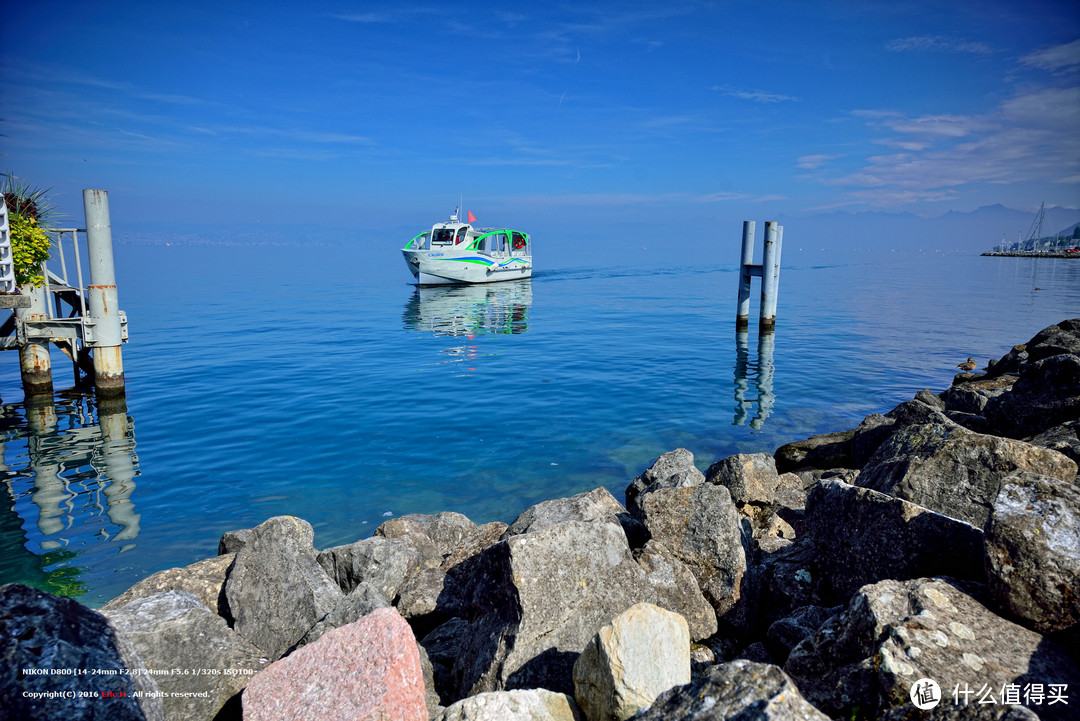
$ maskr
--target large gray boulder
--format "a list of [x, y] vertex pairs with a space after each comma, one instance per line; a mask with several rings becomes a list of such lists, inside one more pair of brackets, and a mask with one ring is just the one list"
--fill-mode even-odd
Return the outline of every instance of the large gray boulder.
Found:
[[713, 635], [718, 629], [716, 613], [701, 591], [691, 570], [659, 541], [651, 540], [642, 548], [634, 551], [634, 558], [646, 572], [646, 579], [656, 592], [658, 606], [681, 615], [688, 623], [691, 641], [699, 641]]
[[743, 721], [828, 721], [828, 717], [804, 699], [790, 677], [774, 665], [745, 660], [738, 660], [729, 663], [712, 666], [699, 678], [689, 684], [674, 688], [660, 696], [650, 709], [640, 716], [635, 721], [724, 721], [728, 719]]
[[166, 719], [180, 721], [212, 721], [227, 701], [242, 690], [253, 676], [265, 666], [265, 659], [259, 649], [228, 627], [226, 621], [206, 607], [192, 593], [172, 590], [136, 598], [126, 605], [107, 611], [106, 615], [124, 637], [132, 643], [150, 669], [199, 669], [208, 672], [195, 675], [155, 675], [158, 689], [167, 696], [162, 701]]
[[[134, 648], [104, 616], [68, 598], [55, 596], [21, 584], [9, 584], [0, 587], [0, 717], [30, 721], [52, 721], [56, 719], [76, 719], [90, 721], [165, 721], [154, 679]], [[96, 696], [81, 695], [92, 691]]]
[[318, 621], [298, 642], [297, 647], [303, 646], [312, 643], [329, 631], [354, 622], [381, 608], [389, 607], [390, 603], [371, 585], [367, 583], [360, 583], [339, 601], [329, 613]]
[[985, 543], [986, 561], [991, 595], [997, 604], [1021, 623], [1043, 634], [1066, 632], [1070, 644], [1080, 645], [1080, 512], [1080, 486], [1027, 472], [1005, 478], [986, 528]]
[[486, 692], [461, 700], [444, 709], [433, 721], [585, 721], [571, 696], [542, 689], [520, 690]]
[[316, 623], [334, 609], [344, 596], [343, 592], [318, 563], [313, 545], [313, 529], [306, 521], [290, 516], [280, 516], [268, 520], [254, 528], [247, 544], [238, 551], [225, 587], [230, 609], [235, 620], [234, 629], [262, 650], [271, 661], [278, 659], [295, 646]]
[[625, 509], [605, 487], [598, 488], [566, 498], [548, 500], [532, 506], [520, 514], [510, 525], [504, 533], [504, 538], [524, 533], [540, 531], [566, 521], [585, 521], [605, 518], [617, 523], [619, 515], [627, 513]]
[[690, 682], [690, 638], [687, 623], [681, 616], [651, 604], [635, 604], [602, 627], [584, 649], [573, 667], [575, 699], [589, 721], [623, 721], [651, 705], [662, 692]]
[[477, 559], [468, 613], [470, 624], [454, 668], [456, 698], [482, 692], [518, 688], [543, 688], [564, 693], [573, 693], [572, 667], [583, 648], [601, 626], [622, 611], [639, 602], [655, 602], [656, 596], [641, 567], [634, 561], [622, 530], [616, 525], [603, 520], [567, 522], [537, 532], [513, 536], [487, 549]]
[[469, 633], [469, 622], [463, 618], [453, 618], [424, 635], [419, 641], [419, 645], [425, 652], [431, 664], [435, 691], [442, 702], [455, 698], [453, 668], [461, 655], [461, 651]]
[[[910, 688], [920, 679], [934, 679], [942, 688], [1001, 689], [1007, 684], [1067, 684], [1074, 689], [1080, 680], [1080, 671], [1062, 647], [1029, 630], [997, 616], [961, 588], [958, 582], [945, 579], [916, 579], [905, 581], [887, 580], [862, 588], [842, 612], [829, 619], [813, 636], [793, 650], [784, 667], [810, 702], [830, 716], [872, 718], [894, 708], [911, 708]], [[1042, 706], [1036, 709], [1043, 720], [1070, 718], [1071, 708]]]
[[508, 527], [505, 523], [496, 521], [478, 526], [458, 543], [451, 553], [444, 557], [440, 567], [445, 573], [454, 571], [460, 574], [468, 573], [463, 569], [457, 569], [458, 566], [480, 554], [482, 551], [501, 540]]
[[1009, 391], [989, 400], [984, 409], [984, 414], [994, 430], [1010, 437], [1021, 438], [1034, 435], [1061, 423], [1080, 419], [1080, 355], [1060, 354], [1029, 363], [1020, 374], [1019, 378]]
[[853, 444], [854, 430], [815, 435], [805, 439], [791, 442], [780, 446], [774, 453], [776, 469], [780, 472], [788, 472], [806, 468], [829, 469], [839, 467], [856, 467], [853, 454]]
[[991, 361], [987, 377], [1000, 376], [1004, 374], [1018, 374], [1030, 363], [1061, 354], [1080, 356], [1080, 318], [1072, 318], [1048, 327], [1040, 331], [1026, 343], [1015, 346], [999, 360]]
[[859, 476], [855, 484], [912, 502], [937, 512], [969, 523], [980, 528], [985, 524], [1004, 478], [1018, 471], [1030, 471], [1069, 481], [1076, 478], [1077, 464], [1060, 453], [1020, 441], [975, 433], [955, 425], [935, 423], [910, 426], [899, 431], [881, 446]]
[[344, 593], [349, 593], [362, 583], [370, 584], [385, 600], [394, 602], [409, 573], [421, 567], [438, 567], [441, 557], [433, 549], [429, 564], [424, 564], [414, 547], [404, 540], [373, 537], [348, 544], [328, 548], [318, 553], [317, 560], [319, 564]]
[[1080, 465], [1080, 421], [1070, 421], [1047, 429], [1041, 433], [1025, 440], [1034, 445], [1046, 447], [1066, 455]]
[[904, 580], [919, 577], [946, 575], [983, 582], [986, 578], [982, 562], [983, 531], [967, 523], [928, 510], [918, 505], [866, 488], [862, 488], [825, 478], [808, 495], [805, 526], [816, 550], [814, 564], [819, 593], [826, 604], [845, 603], [862, 586], [886, 579]]
[[839, 606], [830, 608], [813, 605], [798, 607], [787, 617], [778, 620], [768, 627], [765, 643], [771, 657], [781, 664], [787, 660], [791, 651], [803, 641], [809, 639], [830, 618], [844, 609]]
[[135, 599], [148, 597], [164, 591], [176, 590], [191, 593], [206, 607], [227, 619], [231, 617], [223, 591], [228, 571], [235, 557], [233, 553], [228, 554], [202, 560], [185, 567], [161, 570], [138, 582], [119, 596], [105, 604], [101, 610], [106, 611], [123, 607]]
[[771, 455], [764, 453], [755, 454], [739, 454], [727, 457], [713, 464], [705, 474], [707, 482], [723, 486], [728, 489], [734, 502], [739, 506], [747, 504], [770, 505], [776, 500], [776, 491], [780, 481], [775, 460]]
[[663, 454], [647, 469], [632, 481], [625, 492], [626, 508], [633, 511], [638, 496], [648, 489], [691, 487], [705, 483], [705, 475], [695, 466], [693, 453], [683, 447]]
[[720, 616], [731, 610], [739, 600], [742, 579], [747, 567], [747, 563], [738, 511], [727, 488], [709, 483], [694, 486], [648, 490], [635, 499], [634, 516], [644, 524], [653, 539], [659, 541], [690, 569], [705, 597]]
[[462, 514], [454, 512], [443, 512], [436, 514], [410, 514], [386, 521], [375, 530], [373, 536], [405, 541], [415, 549], [425, 565], [429, 565], [429, 559], [439, 559], [432, 565], [439, 566], [444, 558], [452, 553], [461, 543], [479, 528], [475, 523]]

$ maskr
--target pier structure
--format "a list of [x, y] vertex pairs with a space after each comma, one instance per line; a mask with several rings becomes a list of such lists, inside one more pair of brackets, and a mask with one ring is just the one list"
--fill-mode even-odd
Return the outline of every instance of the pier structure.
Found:
[[748, 330], [750, 309], [751, 277], [761, 277], [761, 297], [759, 317], [759, 332], [772, 332], [775, 328], [783, 233], [783, 227], [775, 221], [766, 222], [765, 227], [762, 263], [758, 264], [753, 263], [756, 221], [744, 221], [743, 227], [736, 326], [737, 332]]
[[[11, 308], [14, 312], [0, 327], [0, 350], [18, 350], [23, 387], [27, 396], [53, 394], [50, 343], [71, 359], [76, 383], [92, 382], [99, 397], [120, 397], [125, 393], [121, 346], [128, 339], [126, 314], [118, 306], [107, 190], [83, 190], [86, 228], [59, 228], [50, 259], [59, 265], [59, 274], [45, 262], [42, 266], [44, 284], [38, 287], [23, 285], [19, 294], [0, 294], [0, 308]], [[7, 283], [3, 246], [0, 241], [0, 282]], [[64, 247], [67, 238], [71, 240], [73, 269], [69, 269]], [[85, 254], [80, 249], [80, 233], [87, 244]], [[85, 283], [84, 262], [89, 271], [89, 284]], [[5, 233], [1, 241], [10, 239]]]

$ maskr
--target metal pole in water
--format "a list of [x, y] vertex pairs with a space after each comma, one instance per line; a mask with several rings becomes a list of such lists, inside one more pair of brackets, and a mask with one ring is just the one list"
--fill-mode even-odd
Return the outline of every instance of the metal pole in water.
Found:
[[106, 190], [85, 189], [83, 194], [90, 275], [90, 283], [87, 287], [89, 316], [93, 331], [93, 358], [96, 392], [101, 396], [116, 396], [125, 394], [125, 385], [121, 352], [122, 330], [117, 298], [108, 197]]
[[775, 328], [777, 295], [779, 278], [780, 259], [782, 240], [782, 230], [775, 221], [768, 221], [766, 225], [762, 267], [762, 289], [759, 331], [771, 331]]
[[736, 325], [736, 331], [748, 330], [749, 322], [749, 313], [751, 289], [751, 279], [750, 268], [753, 258], [755, 226], [755, 221], [744, 221], [743, 228], [741, 256], [739, 274], [739, 286]]
[[[51, 361], [48, 340], [33, 340], [27, 339], [19, 349], [20, 369], [25, 396], [52, 395], [53, 387], [51, 372]], [[16, 316], [23, 321], [41, 321], [46, 319], [48, 314], [46, 292], [44, 288], [24, 285], [21, 292], [30, 298], [30, 307], [15, 308]]]

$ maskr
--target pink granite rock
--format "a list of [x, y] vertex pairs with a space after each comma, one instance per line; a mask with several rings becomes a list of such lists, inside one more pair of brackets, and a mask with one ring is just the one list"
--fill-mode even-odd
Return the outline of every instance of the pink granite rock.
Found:
[[408, 625], [394, 608], [381, 608], [355, 622], [327, 632], [315, 642], [270, 665], [251, 680], [243, 694], [243, 717], [245, 721], [281, 721], [287, 719], [319, 719], [323, 721], [428, 721], [424, 684], [416, 641]]

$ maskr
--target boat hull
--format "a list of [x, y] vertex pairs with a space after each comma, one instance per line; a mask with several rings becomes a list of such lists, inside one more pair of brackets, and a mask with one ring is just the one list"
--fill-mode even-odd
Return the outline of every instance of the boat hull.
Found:
[[419, 285], [437, 285], [487, 283], [530, 278], [532, 273], [531, 257], [496, 257], [475, 253], [453, 253], [406, 249], [402, 251], [407, 265]]

